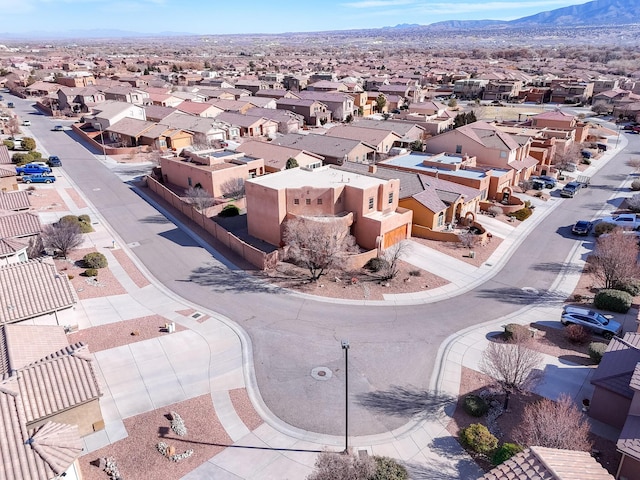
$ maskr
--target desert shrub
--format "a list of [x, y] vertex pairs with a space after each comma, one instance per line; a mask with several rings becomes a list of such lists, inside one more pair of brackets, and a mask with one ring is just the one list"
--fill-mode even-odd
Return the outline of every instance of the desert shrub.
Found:
[[14, 141], [10, 140], [4, 140], [3, 143], [9, 150], [13, 150], [15, 148], [15, 144]]
[[590, 337], [590, 333], [583, 326], [575, 324], [569, 324], [565, 330], [565, 335], [568, 340], [572, 343], [579, 344], [584, 344]]
[[30, 137], [23, 137], [21, 142], [22, 144], [22, 148], [30, 152], [36, 149], [36, 143], [34, 139]]
[[518, 324], [512, 323], [506, 325], [504, 333], [505, 340], [509, 341], [513, 338], [524, 338], [530, 334], [527, 326]]
[[618, 227], [614, 224], [605, 222], [600, 222], [595, 225], [594, 232], [595, 236], [598, 237], [603, 234], [611, 232], [617, 228]]
[[473, 451], [481, 454], [488, 455], [496, 449], [498, 445], [498, 440], [494, 435], [490, 433], [486, 426], [479, 424], [471, 424], [470, 426], [462, 430], [460, 434], [460, 439], [463, 445]]
[[591, 342], [588, 348], [588, 352], [591, 359], [597, 364], [599, 364], [605, 352], [608, 345], [602, 342]]
[[74, 215], [66, 215], [59, 220], [59, 223], [63, 223], [74, 224], [78, 225], [81, 233], [89, 233], [94, 231], [90, 223], [83, 221], [78, 217]]
[[22, 165], [30, 162], [34, 159], [33, 158], [30, 153], [14, 153], [11, 158], [13, 164]]
[[220, 217], [232, 217], [237, 216], [241, 213], [240, 212], [237, 206], [233, 205], [226, 205], [219, 214]]
[[410, 276], [414, 276], [417, 277], [421, 276], [421, 271], [419, 270], [410, 270], [409, 273]]
[[640, 179], [636, 179], [632, 181], [631, 186], [631, 190], [638, 191], [640, 190]]
[[375, 273], [380, 271], [388, 267], [388, 263], [386, 259], [379, 257], [373, 257], [365, 264], [364, 268], [371, 272]]
[[91, 268], [95, 269], [106, 268], [108, 264], [106, 257], [102, 253], [96, 252], [92, 252], [87, 254], [83, 258], [83, 262], [86, 268]]
[[492, 460], [492, 465], [496, 466], [501, 464], [523, 450], [521, 446], [517, 444], [511, 443], [505, 443], [497, 449], [493, 455]]
[[405, 467], [392, 458], [379, 456], [373, 456], [376, 468], [374, 475], [368, 479], [372, 480], [406, 480], [409, 478], [408, 473]]
[[581, 162], [586, 165], [591, 165], [592, 162], [591, 159], [585, 158], [583, 158]]
[[78, 218], [79, 220], [88, 224], [91, 224], [91, 220], [89, 215], [85, 214], [81, 214], [83, 215], [79, 215]]
[[624, 291], [611, 289], [603, 289], [597, 293], [594, 299], [594, 304], [596, 308], [621, 313], [625, 313], [630, 309], [633, 298], [630, 294]]
[[510, 217], [513, 217], [520, 221], [524, 221], [525, 220], [531, 216], [533, 212], [534, 211], [530, 208], [525, 207], [515, 212], [509, 214]]
[[504, 212], [503, 211], [502, 207], [495, 205], [492, 206], [487, 209], [488, 213], [494, 217], [495, 217], [502, 214]]
[[480, 417], [487, 413], [489, 407], [485, 400], [480, 397], [476, 395], [471, 394], [465, 396], [464, 399], [463, 407], [466, 413], [475, 417]]
[[88, 268], [90, 269], [86, 269], [83, 273], [84, 276], [89, 277], [96, 277], [98, 274], [98, 270], [94, 268]]
[[627, 282], [617, 285], [616, 286], [616, 290], [620, 290], [626, 292], [635, 297], [640, 294], [640, 281], [636, 280], [631, 280]]
[[75, 276], [71, 274], [68, 274], [67, 276], [68, 280], [73, 280], [71, 279], [75, 278]]

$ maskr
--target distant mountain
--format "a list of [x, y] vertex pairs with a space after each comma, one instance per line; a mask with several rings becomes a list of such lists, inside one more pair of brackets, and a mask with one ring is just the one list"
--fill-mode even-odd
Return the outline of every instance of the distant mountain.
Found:
[[493, 27], [499, 27], [506, 26], [509, 22], [496, 20], [451, 20], [447, 21], [444, 21], [433, 23], [427, 26], [430, 28], [443, 29], [479, 29]]
[[523, 27], [534, 26], [566, 26], [599, 25], [621, 24], [640, 23], [640, 0], [596, 0], [588, 3], [560, 8], [507, 22], [509, 26]]
[[139, 38], [185, 36], [193, 35], [193, 33], [181, 32], [168, 32], [146, 33], [137, 32], [113, 29], [95, 29], [93, 30], [73, 30], [54, 32], [40, 31], [34, 32], [12, 33], [0, 33], [0, 39], [23, 40], [35, 40], [80, 39], [85, 39], [89, 38], [96, 39]]

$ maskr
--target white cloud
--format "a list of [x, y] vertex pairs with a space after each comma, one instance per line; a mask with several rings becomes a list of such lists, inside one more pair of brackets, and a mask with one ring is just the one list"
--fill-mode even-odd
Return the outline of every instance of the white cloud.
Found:
[[407, 5], [414, 4], [416, 0], [363, 0], [361, 1], [352, 2], [341, 4], [345, 7], [362, 9], [382, 7], [390, 7], [402, 5]]
[[17, 1], [15, 0], [0, 0], [0, 10], [3, 15], [20, 14], [32, 12], [35, 10], [35, 6], [32, 1], [28, 0]]

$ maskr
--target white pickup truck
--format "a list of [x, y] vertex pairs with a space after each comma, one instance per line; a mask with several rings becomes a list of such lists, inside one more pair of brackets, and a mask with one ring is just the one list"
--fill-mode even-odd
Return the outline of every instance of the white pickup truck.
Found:
[[640, 227], [640, 214], [635, 214], [632, 213], [628, 214], [620, 214], [615, 216], [605, 217], [600, 221], [603, 222], [613, 224], [617, 226], [621, 227], [625, 229], [636, 229]]

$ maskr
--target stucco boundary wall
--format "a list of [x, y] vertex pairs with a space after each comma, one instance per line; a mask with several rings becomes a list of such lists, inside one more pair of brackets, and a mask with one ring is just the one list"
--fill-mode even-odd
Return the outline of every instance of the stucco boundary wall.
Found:
[[[192, 206], [184, 202], [180, 197], [151, 177], [146, 176], [146, 186], [170, 205], [176, 209], [182, 214], [200, 226], [222, 244], [240, 256], [252, 265], [262, 270], [273, 268], [277, 267], [278, 257], [278, 250], [266, 253], [250, 245], [234, 235], [196, 209]], [[217, 207], [213, 207], [206, 211], [209, 213]], [[216, 206], [221, 210], [224, 206]]]
[[349, 255], [346, 259], [344, 267], [345, 271], [355, 271], [360, 269], [364, 267], [370, 259], [378, 257], [378, 249], [374, 249], [355, 255]]
[[[457, 233], [453, 232], [436, 231], [424, 226], [413, 224], [412, 227], [412, 236], [414, 237], [437, 241], [459, 243], [462, 241], [460, 237]], [[470, 226], [477, 228], [481, 232], [475, 237], [477, 242], [483, 245], [487, 243], [488, 239], [488, 233], [485, 227], [480, 223], [482, 222], [473, 221]]]
[[515, 212], [524, 208], [524, 202], [517, 197], [511, 196], [509, 199], [509, 203], [508, 205], [498, 202], [493, 202], [483, 201], [479, 202], [479, 207], [481, 211], [488, 212], [490, 207], [495, 206], [502, 208], [504, 214], [507, 215]]
[[[86, 141], [89, 143], [99, 151], [107, 155], [117, 155], [132, 154], [137, 153], [141, 151], [145, 151], [144, 147], [129, 147], [115, 148], [104, 145], [94, 140], [94, 138], [89, 134], [81, 129], [77, 124], [73, 124], [72, 127], [73, 131], [78, 134]], [[96, 132], [98, 136], [101, 133]]]

